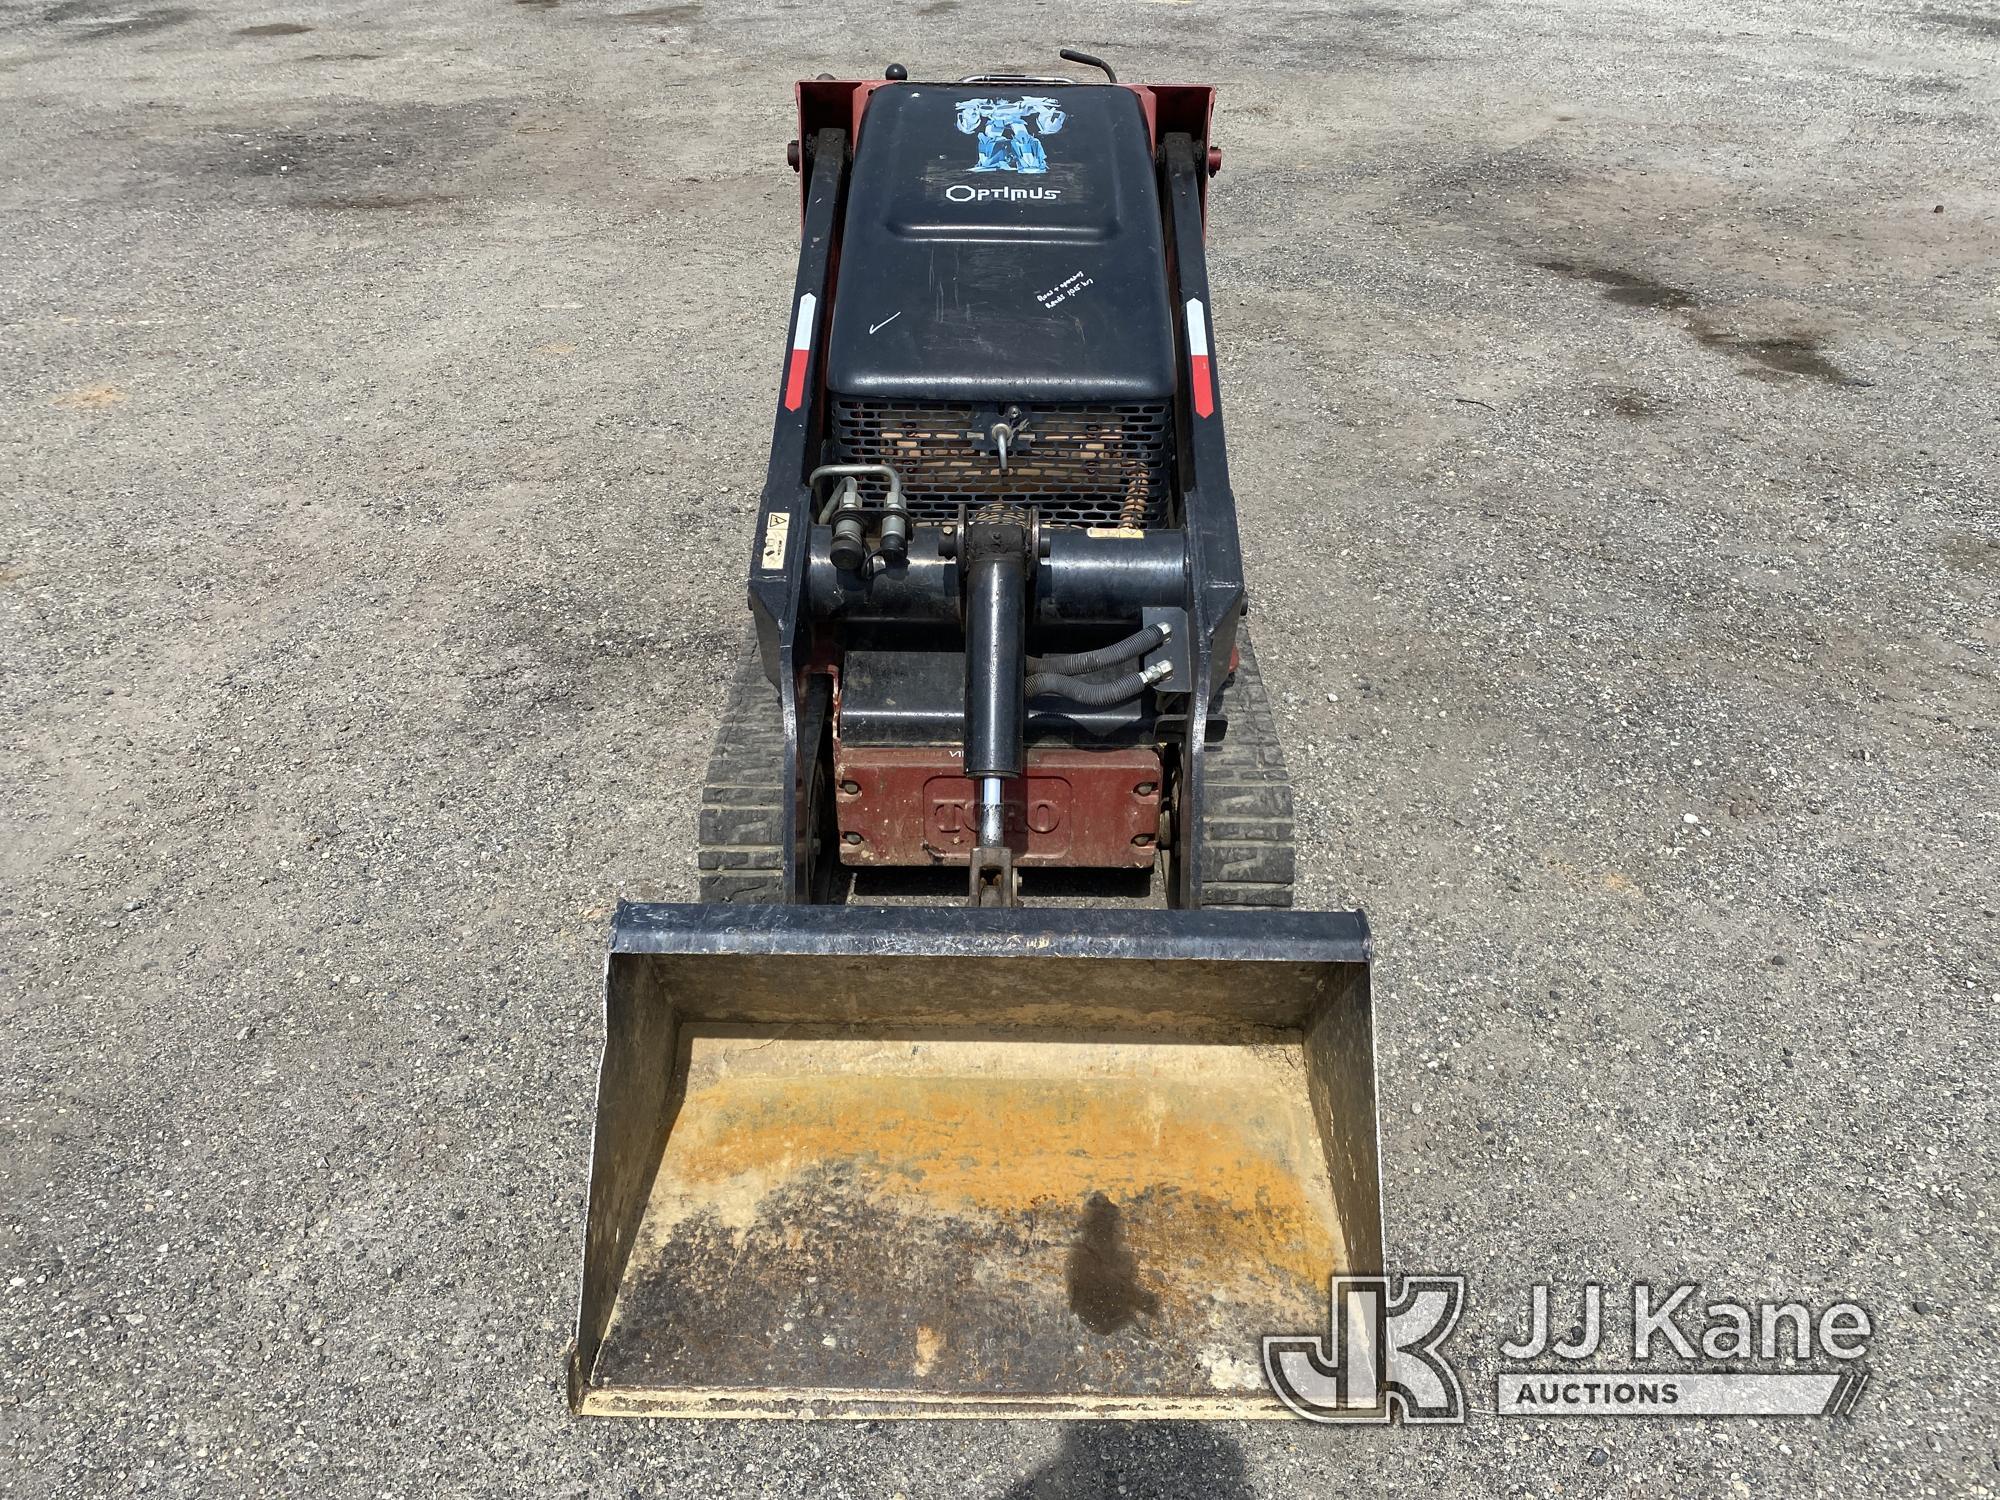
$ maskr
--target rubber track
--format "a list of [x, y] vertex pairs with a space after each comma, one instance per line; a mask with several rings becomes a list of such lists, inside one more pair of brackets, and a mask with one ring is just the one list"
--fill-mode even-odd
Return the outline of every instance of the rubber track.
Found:
[[784, 900], [782, 845], [785, 744], [778, 695], [764, 675], [754, 642], [746, 650], [729, 690], [703, 787], [697, 838], [698, 898], [702, 903], [779, 904]]
[[1223, 695], [1229, 726], [1223, 739], [1205, 749], [1201, 892], [1204, 907], [1291, 908], [1296, 874], [1294, 801], [1274, 715], [1245, 631], [1239, 635], [1240, 658], [1237, 672]]

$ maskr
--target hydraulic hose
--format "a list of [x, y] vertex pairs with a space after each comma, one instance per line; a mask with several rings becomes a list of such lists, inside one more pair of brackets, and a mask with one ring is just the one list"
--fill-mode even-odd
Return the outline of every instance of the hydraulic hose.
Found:
[[1171, 669], [1165, 662], [1108, 680], [1089, 680], [1047, 671], [1031, 673], [1025, 679], [1025, 697], [1052, 696], [1090, 707], [1106, 707], [1130, 701], [1154, 683], [1169, 675]]
[[[1100, 671], [1146, 655], [1159, 646], [1170, 635], [1170, 627], [1164, 624], [1153, 624], [1145, 627], [1132, 636], [1113, 644], [1085, 652], [1027, 657], [1028, 672], [1068, 677]], [[1078, 698], [1074, 701], [1096, 703], [1096, 700]], [[1110, 699], [1105, 702], [1118, 702], [1124, 699]]]

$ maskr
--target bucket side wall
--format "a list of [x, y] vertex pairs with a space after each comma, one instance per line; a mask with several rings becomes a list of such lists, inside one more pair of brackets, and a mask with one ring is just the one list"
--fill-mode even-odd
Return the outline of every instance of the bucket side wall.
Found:
[[1348, 1253], [1350, 1275], [1377, 1275], [1383, 1272], [1383, 1236], [1375, 1050], [1369, 969], [1362, 965], [1328, 966], [1326, 988], [1305, 1030], [1305, 1053], [1309, 1093]]
[[572, 1407], [579, 1410], [609, 1324], [632, 1245], [638, 1231], [682, 1092], [675, 1058], [681, 1019], [657, 962], [614, 954], [606, 967], [606, 1039], [599, 1073], [576, 1347], [572, 1356], [569, 1394]]

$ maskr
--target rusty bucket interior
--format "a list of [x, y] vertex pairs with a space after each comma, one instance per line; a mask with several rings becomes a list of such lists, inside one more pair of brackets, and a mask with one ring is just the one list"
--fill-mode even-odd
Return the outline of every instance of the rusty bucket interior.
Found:
[[1234, 1419], [1284, 1414], [1261, 1377], [1261, 1338], [1325, 1328], [1331, 1274], [1380, 1274], [1382, 1240], [1367, 929], [1361, 914], [625, 905], [614, 925], [571, 1403], [580, 1414], [686, 1416], [1088, 1416]]

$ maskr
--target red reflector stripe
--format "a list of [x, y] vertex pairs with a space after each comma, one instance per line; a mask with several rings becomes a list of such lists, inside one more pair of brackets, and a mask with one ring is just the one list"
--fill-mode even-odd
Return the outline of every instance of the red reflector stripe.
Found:
[[800, 297], [794, 325], [782, 403], [786, 410], [797, 410], [804, 401], [806, 376], [815, 324], [816, 296], [808, 292]]
[[1191, 372], [1191, 395], [1193, 410], [1199, 418], [1211, 417], [1215, 408], [1213, 379], [1205, 311], [1200, 300], [1191, 298], [1185, 305]]

